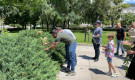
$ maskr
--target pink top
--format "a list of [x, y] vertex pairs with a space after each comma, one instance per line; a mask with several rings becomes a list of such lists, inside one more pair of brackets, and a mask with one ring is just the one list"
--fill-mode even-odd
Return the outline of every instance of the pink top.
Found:
[[107, 46], [106, 47], [107, 50], [108, 48], [109, 52], [105, 52], [105, 56], [108, 57], [112, 58], [114, 55], [114, 41], [112, 40], [110, 41], [109, 41]]

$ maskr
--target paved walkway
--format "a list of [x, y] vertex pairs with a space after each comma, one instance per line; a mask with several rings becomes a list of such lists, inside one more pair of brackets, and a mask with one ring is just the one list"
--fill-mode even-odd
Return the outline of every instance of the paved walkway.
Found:
[[[99, 61], [98, 62], [94, 62], [91, 58], [92, 57], [94, 57], [94, 50], [92, 46], [84, 45], [78, 45], [77, 48], [76, 52], [77, 54], [77, 59], [78, 63], [77, 61], [76, 71], [76, 75], [74, 76], [66, 76], [66, 73], [60, 71], [58, 75], [59, 80], [130, 80], [126, 78], [125, 77], [125, 72], [124, 68], [126, 67], [123, 66], [123, 62], [124, 58], [117, 56], [116, 55], [113, 59], [113, 64], [114, 64], [119, 75], [119, 77], [115, 78], [111, 78], [111, 77], [106, 75], [106, 72], [108, 72], [108, 65], [106, 60], [106, 56], [105, 58], [104, 53], [102, 53], [100, 55]], [[102, 52], [102, 48], [101, 47], [101, 52]], [[64, 66], [66, 66], [65, 64]]]

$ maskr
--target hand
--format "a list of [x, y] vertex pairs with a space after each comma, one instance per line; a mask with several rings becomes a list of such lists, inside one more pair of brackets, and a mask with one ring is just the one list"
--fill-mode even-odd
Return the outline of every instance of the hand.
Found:
[[97, 37], [99, 37], [99, 34], [97, 34]]
[[47, 50], [49, 50], [49, 48], [44, 49]]
[[102, 45], [102, 47], [107, 47], [104, 45]]
[[47, 37], [45, 37], [41, 40], [46, 41], [47, 39]]
[[46, 41], [44, 44], [43, 42], [43, 45], [47, 45]]
[[135, 54], [135, 51], [131, 50], [129, 50], [125, 52], [127, 52], [127, 54]]
[[130, 36], [130, 38], [133, 38], [133, 36]]
[[95, 37], [93, 34], [92, 37]]

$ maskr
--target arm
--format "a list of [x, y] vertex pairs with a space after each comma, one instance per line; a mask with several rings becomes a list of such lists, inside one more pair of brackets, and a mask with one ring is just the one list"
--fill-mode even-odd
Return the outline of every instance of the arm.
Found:
[[44, 42], [43, 45], [48, 45], [46, 44], [51, 45], [55, 44], [55, 42], [48, 43]]
[[98, 38], [102, 37], [103, 30], [101, 29], [103, 28], [100, 28], [99, 33], [100, 34], [98, 34], [95, 36], [93, 37]]
[[126, 40], [126, 32], [124, 32], [124, 40]]
[[127, 54], [135, 54], [135, 51], [131, 50], [129, 50], [128, 49]]
[[56, 47], [58, 43], [59, 42], [54, 42], [50, 44], [52, 45], [44, 50], [47, 50], [52, 49]]

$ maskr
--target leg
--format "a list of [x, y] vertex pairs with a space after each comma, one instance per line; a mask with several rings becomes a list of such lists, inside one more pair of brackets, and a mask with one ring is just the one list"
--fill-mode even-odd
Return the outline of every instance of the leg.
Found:
[[[96, 51], [96, 44], [92, 41], [94, 49]], [[96, 52], [95, 52], [95, 53], [96, 53]]]
[[119, 54], [119, 44], [120, 46], [119, 40], [116, 40], [117, 44], [117, 50], [116, 54]]
[[111, 63], [109, 63], [115, 74], [116, 73], [117, 73], [113, 64]]
[[71, 67], [71, 72], [75, 72], [76, 59], [76, 55], [75, 52], [77, 43], [75, 41], [69, 48], [70, 55]]
[[100, 44], [96, 44], [96, 57], [94, 58], [99, 59], [100, 51], [99, 47], [100, 49]]
[[92, 39], [93, 46], [95, 51], [95, 56], [94, 59], [96, 56], [96, 45]]
[[66, 57], [66, 62], [67, 62], [69, 58], [68, 59], [69, 53], [69, 46], [67, 45], [65, 45]]
[[77, 60], [76, 53], [77, 41], [75, 41], [75, 46], [76, 44], [75, 49], [75, 57], [76, 63], [77, 65]]
[[109, 63], [108, 62], [109, 72], [111, 72], [111, 67]]
[[66, 59], [67, 63], [67, 67], [70, 71], [70, 59], [69, 50], [69, 46], [67, 45], [65, 45], [66, 53]]
[[120, 44], [122, 53], [123, 55], [125, 51], [123, 45], [123, 41], [121, 40], [120, 42], [121, 46]]

